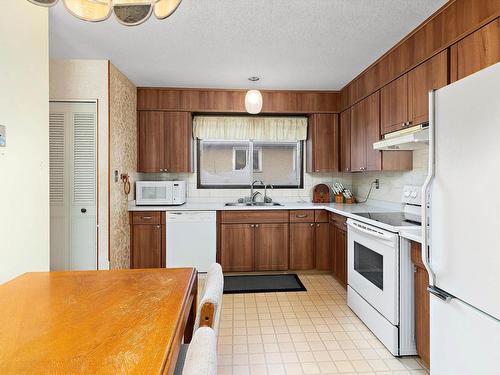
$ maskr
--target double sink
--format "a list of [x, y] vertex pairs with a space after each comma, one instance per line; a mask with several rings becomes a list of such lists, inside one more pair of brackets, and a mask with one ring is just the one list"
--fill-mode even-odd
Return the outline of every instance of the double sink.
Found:
[[225, 203], [225, 206], [233, 206], [250, 207], [254, 206], [255, 207], [260, 207], [265, 206], [263, 207], [270, 206], [270, 207], [277, 206], [283, 206], [282, 204], [275, 202], [228, 202], [230, 203]]

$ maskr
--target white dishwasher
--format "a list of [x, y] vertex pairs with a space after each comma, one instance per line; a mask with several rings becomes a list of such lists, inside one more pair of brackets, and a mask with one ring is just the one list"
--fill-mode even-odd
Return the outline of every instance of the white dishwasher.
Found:
[[168, 268], [179, 267], [194, 267], [200, 272], [207, 272], [210, 265], [216, 261], [216, 211], [168, 211], [166, 214], [166, 265]]

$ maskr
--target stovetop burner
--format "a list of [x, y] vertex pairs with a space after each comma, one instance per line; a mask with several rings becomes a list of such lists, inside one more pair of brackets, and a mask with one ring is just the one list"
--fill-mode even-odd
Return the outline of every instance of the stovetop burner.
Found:
[[384, 213], [355, 213], [357, 215], [395, 227], [410, 226], [420, 226], [420, 223], [408, 219], [404, 212], [386, 212]]

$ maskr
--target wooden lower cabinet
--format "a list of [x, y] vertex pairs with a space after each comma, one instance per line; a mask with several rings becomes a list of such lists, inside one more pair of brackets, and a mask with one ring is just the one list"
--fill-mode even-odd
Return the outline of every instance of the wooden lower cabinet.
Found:
[[229, 272], [233, 272], [254, 271], [254, 224], [223, 224], [221, 227], [221, 265], [224, 271]]
[[315, 268], [315, 250], [314, 246], [315, 238], [315, 223], [290, 223], [290, 269], [295, 270], [309, 270]]
[[414, 277], [415, 299], [415, 337], [417, 352], [423, 362], [429, 367], [430, 363], [430, 297], [427, 288], [429, 284], [428, 275], [421, 259], [421, 244], [412, 241], [411, 246], [411, 258], [415, 268]]
[[347, 237], [346, 218], [339, 215], [332, 215], [329, 224], [330, 246], [331, 260], [331, 271], [338, 282], [345, 287], [347, 287]]
[[329, 242], [330, 244], [329, 233], [329, 226], [328, 222], [324, 223], [315, 223], [315, 242], [314, 244], [316, 256], [316, 269], [325, 271], [330, 270], [330, 262], [331, 264], [330, 255], [330, 249]]
[[134, 269], [149, 268], [160, 268], [165, 267], [165, 223], [164, 219], [165, 215], [158, 212], [135, 212], [130, 214], [131, 251], [130, 256], [130, 268]]
[[254, 243], [255, 271], [286, 270], [288, 269], [288, 241], [289, 237], [288, 228], [288, 224], [281, 223], [279, 224], [256, 224], [254, 234]]

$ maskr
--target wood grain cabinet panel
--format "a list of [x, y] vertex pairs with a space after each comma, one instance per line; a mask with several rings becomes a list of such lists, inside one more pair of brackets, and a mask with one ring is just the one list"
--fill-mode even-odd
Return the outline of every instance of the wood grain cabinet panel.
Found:
[[254, 271], [254, 224], [221, 224], [221, 237], [220, 241], [221, 251], [221, 265], [224, 272], [233, 272]]
[[329, 227], [329, 223], [315, 223], [315, 241], [316, 265], [316, 270], [329, 270], [331, 262], [330, 255], [330, 248]]
[[307, 148], [307, 172], [311, 173], [316, 172], [335, 172], [339, 170], [339, 127], [337, 114], [314, 114], [309, 117]]
[[451, 54], [450, 58], [451, 62], [451, 81], [453, 82], [476, 72], [500, 61], [500, 18], [498, 18], [453, 45], [450, 50]]
[[424, 363], [429, 367], [430, 363], [430, 297], [427, 289], [429, 282], [427, 272], [421, 260], [421, 244], [412, 241], [411, 246], [411, 258], [415, 268], [414, 278], [415, 292], [415, 339], [418, 354]]
[[254, 233], [255, 255], [255, 271], [265, 271], [288, 270], [288, 243], [289, 237], [288, 228], [288, 224], [256, 224]]
[[289, 213], [290, 222], [295, 223], [299, 222], [306, 223], [310, 223], [315, 221], [315, 211], [313, 210], [290, 210]]
[[381, 111], [381, 125], [383, 134], [389, 133], [395, 131], [400, 130], [408, 125], [408, 78], [406, 74], [380, 89]]
[[340, 172], [350, 172], [351, 168], [351, 110], [350, 108], [340, 113]]
[[315, 230], [314, 223], [294, 223], [290, 225], [290, 269], [295, 270], [309, 270], [315, 268], [315, 250], [314, 246], [315, 236]]
[[354, 171], [362, 171], [366, 166], [366, 155], [365, 150], [366, 140], [365, 142], [366, 136], [364, 118], [364, 110], [365, 104], [364, 101], [356, 104], [352, 107], [351, 120], [351, 143], [350, 148], [351, 170]]
[[334, 237], [335, 241], [334, 264], [334, 276], [345, 288], [347, 285], [347, 234], [346, 230], [342, 229], [337, 225], [335, 225], [335, 233]]
[[132, 242], [131, 255], [131, 268], [162, 268], [162, 225], [149, 225], [139, 224], [131, 226], [132, 232], [131, 238]]
[[165, 139], [164, 116], [162, 112], [146, 111], [142, 111], [138, 113], [138, 171], [154, 173], [162, 172], [164, 167], [165, 144], [164, 139]]
[[165, 138], [165, 159], [164, 170], [170, 173], [187, 173], [192, 172], [192, 146], [193, 142], [192, 135], [192, 116], [190, 112], [164, 112]]
[[429, 98], [428, 92], [433, 89], [438, 89], [447, 85], [448, 81], [448, 51], [445, 50], [412, 70], [408, 74], [408, 121], [413, 125], [421, 124], [429, 121], [429, 106], [428, 104]]

